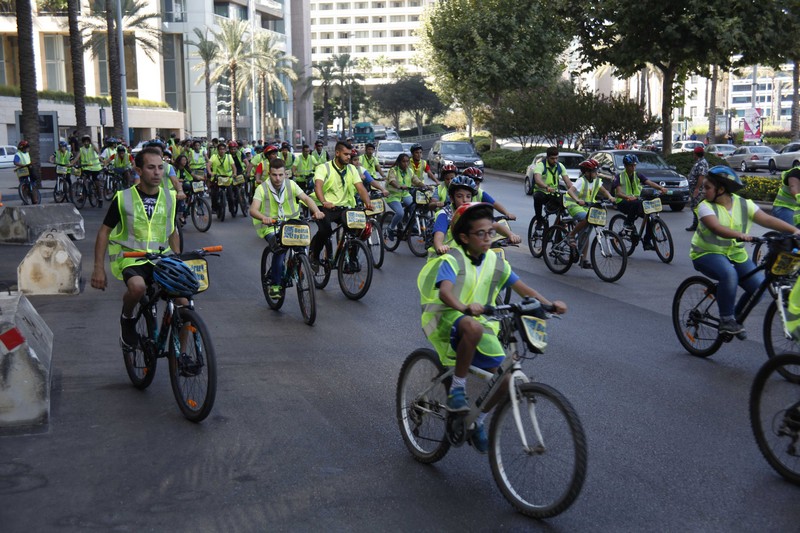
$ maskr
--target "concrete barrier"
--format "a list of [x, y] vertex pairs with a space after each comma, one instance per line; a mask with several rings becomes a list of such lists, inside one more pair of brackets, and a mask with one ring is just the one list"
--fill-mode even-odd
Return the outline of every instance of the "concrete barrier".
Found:
[[30, 426], [47, 423], [49, 419], [50, 403], [50, 372], [53, 342], [53, 333], [23, 294], [19, 292], [2, 292], [0, 296], [0, 427]]
[[17, 282], [19, 290], [28, 295], [80, 294], [81, 269], [81, 255], [76, 246], [65, 233], [58, 231], [51, 231], [41, 235], [19, 265], [17, 271]]
[[33, 244], [43, 233], [54, 230], [66, 233], [76, 240], [85, 239], [84, 219], [72, 204], [50, 204], [48, 205], [24, 206], [6, 206], [0, 213], [0, 243], [19, 244]]

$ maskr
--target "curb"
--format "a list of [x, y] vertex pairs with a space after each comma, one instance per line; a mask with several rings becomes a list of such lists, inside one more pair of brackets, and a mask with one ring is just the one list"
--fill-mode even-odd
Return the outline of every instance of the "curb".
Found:
[[524, 181], [525, 175], [519, 173], [488, 168], [484, 171], [488, 176], [497, 177], [505, 179], [520, 181]]

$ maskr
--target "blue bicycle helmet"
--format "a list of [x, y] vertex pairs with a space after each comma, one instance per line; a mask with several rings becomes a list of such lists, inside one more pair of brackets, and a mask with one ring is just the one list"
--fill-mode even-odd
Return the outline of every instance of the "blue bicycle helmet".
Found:
[[730, 194], [737, 191], [744, 187], [740, 177], [730, 167], [723, 165], [718, 165], [708, 169], [707, 178], [710, 178], [712, 182], [719, 186], [724, 187]]
[[623, 164], [625, 165], [638, 164], [639, 162], [638, 157], [634, 154], [628, 154], [623, 157]]
[[475, 182], [471, 177], [463, 175], [459, 175], [452, 179], [448, 187], [448, 193], [451, 197], [458, 189], [464, 189], [470, 191], [474, 198], [477, 193], [478, 188]]
[[59, 143], [59, 147], [67, 147], [69, 146], [67, 142], [65, 141], [60, 141]]
[[189, 297], [198, 292], [199, 286], [199, 282], [191, 268], [182, 261], [173, 257], [169, 256], [163, 258], [155, 264], [153, 275], [154, 279], [164, 290], [168, 294], [173, 297]]

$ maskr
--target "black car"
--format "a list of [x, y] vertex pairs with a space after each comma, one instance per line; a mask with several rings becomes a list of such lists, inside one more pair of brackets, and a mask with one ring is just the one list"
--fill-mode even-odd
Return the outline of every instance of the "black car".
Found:
[[472, 145], [468, 142], [462, 141], [445, 141], [439, 140], [434, 143], [430, 151], [428, 159], [431, 169], [438, 176], [442, 167], [446, 164], [453, 164], [458, 168], [459, 172], [469, 167], [473, 166], [483, 170], [484, 164]]
[[640, 150], [604, 150], [593, 153], [591, 157], [597, 160], [600, 164], [599, 176], [602, 178], [604, 187], [613, 195], [614, 191], [611, 187], [612, 182], [625, 169], [622, 160], [626, 154], [635, 154], [639, 160], [636, 170], [637, 174], [641, 175], [654, 182], [668, 189], [671, 194], [661, 197], [662, 203], [670, 206], [673, 211], [681, 211], [690, 200], [689, 186], [687, 178], [676, 172], [675, 167], [668, 164], [660, 155], [653, 152]]

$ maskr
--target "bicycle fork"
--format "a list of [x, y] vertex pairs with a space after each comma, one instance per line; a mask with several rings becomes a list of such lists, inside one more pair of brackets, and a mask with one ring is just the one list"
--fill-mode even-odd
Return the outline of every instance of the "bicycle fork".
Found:
[[520, 410], [520, 396], [518, 393], [518, 383], [528, 383], [529, 379], [521, 370], [515, 369], [512, 373], [509, 380], [509, 394], [511, 402], [514, 419], [520, 438], [522, 446], [525, 452], [530, 455], [540, 455], [544, 453], [546, 449], [535, 412], [535, 406], [533, 401], [527, 401], [528, 410], [537, 443], [530, 447], [528, 443], [522, 421], [522, 416]]

